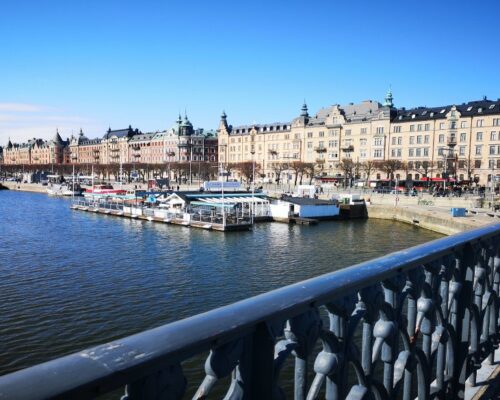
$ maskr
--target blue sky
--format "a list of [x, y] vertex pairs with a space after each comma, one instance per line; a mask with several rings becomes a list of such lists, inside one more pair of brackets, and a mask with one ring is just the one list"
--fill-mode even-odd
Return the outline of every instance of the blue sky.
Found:
[[313, 114], [322, 106], [372, 99], [381, 101], [391, 84], [397, 106], [444, 105], [486, 97], [500, 98], [498, 27], [500, 2], [493, 0], [479, 2], [461, 1], [270, 1], [126, 1], [122, 0], [44, 1], [3, 0], [0, 15], [0, 146], [10, 136], [17, 141], [38, 137], [50, 138], [58, 127], [64, 138], [82, 128], [90, 137], [101, 136], [108, 127], [119, 128], [131, 125], [147, 132], [172, 126], [178, 113], [186, 110], [195, 127], [216, 128], [222, 110], [227, 111], [229, 123], [234, 125], [257, 122], [287, 121], [298, 115], [304, 98]]

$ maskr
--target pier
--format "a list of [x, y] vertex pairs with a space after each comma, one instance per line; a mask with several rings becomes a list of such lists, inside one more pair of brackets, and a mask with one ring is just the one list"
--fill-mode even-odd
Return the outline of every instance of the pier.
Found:
[[240, 216], [226, 215], [228, 216], [216, 215], [191, 214], [180, 212], [173, 212], [165, 210], [158, 210], [156, 213], [154, 209], [141, 206], [126, 205], [115, 202], [107, 201], [97, 201], [82, 199], [78, 199], [73, 202], [71, 206], [72, 210], [89, 212], [125, 218], [135, 219], [159, 223], [161, 223], [218, 231], [238, 231], [251, 229], [252, 224], [250, 219]]

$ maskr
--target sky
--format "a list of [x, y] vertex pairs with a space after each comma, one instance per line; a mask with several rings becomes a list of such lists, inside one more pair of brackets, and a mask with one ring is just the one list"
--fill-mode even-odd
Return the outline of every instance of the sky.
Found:
[[102, 136], [108, 128], [117, 129], [131, 125], [145, 132], [167, 129], [173, 125], [179, 113], [186, 113], [195, 127], [216, 129], [223, 109], [232, 125], [289, 121], [298, 115], [304, 99], [313, 115], [321, 107], [371, 99], [381, 101], [391, 86], [397, 107], [436, 106], [461, 103], [486, 97], [493, 99], [500, 98], [498, 23], [499, 0], [467, 1], [352, 0], [348, 1], [271, 1], [213, 1], [42, 0], [2, 0], [0, 17], [0, 145], [6, 144], [9, 137], [16, 143], [33, 137], [52, 138], [57, 128], [64, 139], [82, 129], [88, 137]]

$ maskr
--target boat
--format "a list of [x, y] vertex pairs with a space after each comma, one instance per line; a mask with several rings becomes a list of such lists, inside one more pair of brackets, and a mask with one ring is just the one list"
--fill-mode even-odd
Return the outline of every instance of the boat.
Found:
[[82, 194], [86, 197], [93, 197], [97, 195], [106, 195], [104, 196], [111, 195], [126, 195], [127, 191], [123, 189], [114, 189], [112, 185], [106, 184], [102, 184], [104, 185], [96, 185], [91, 188], [84, 190], [86, 191]]
[[81, 196], [83, 190], [78, 183], [73, 184], [69, 183], [63, 183], [59, 184], [53, 183], [47, 188], [48, 195], [53, 196]]

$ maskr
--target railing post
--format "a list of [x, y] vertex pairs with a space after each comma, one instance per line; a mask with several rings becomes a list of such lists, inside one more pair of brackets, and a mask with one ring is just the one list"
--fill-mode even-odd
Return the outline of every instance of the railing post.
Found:
[[272, 399], [273, 395], [274, 365], [274, 353], [275, 339], [271, 332], [271, 330], [267, 323], [262, 322], [257, 325], [252, 338], [252, 355], [250, 377], [250, 382], [249, 386], [250, 392], [245, 391], [245, 399]]

